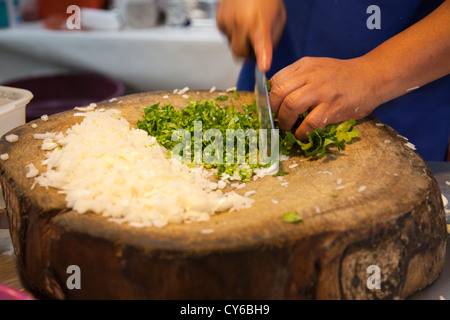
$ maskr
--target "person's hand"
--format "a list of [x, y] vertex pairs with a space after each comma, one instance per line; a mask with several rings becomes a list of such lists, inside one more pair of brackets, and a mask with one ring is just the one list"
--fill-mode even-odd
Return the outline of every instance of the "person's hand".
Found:
[[322, 129], [328, 124], [339, 123], [351, 119], [360, 119], [371, 113], [381, 102], [377, 92], [377, 87], [372, 76], [373, 72], [367, 63], [361, 58], [342, 60], [327, 58], [319, 58], [305, 57], [275, 74], [271, 80], [270, 100], [273, 112], [278, 115], [278, 121], [281, 131], [291, 131], [299, 116], [307, 111], [311, 111], [294, 133], [298, 140], [306, 140], [310, 132], [317, 128]]
[[234, 55], [246, 58], [251, 56], [253, 48], [259, 67], [262, 71], [269, 71], [271, 64], [273, 47], [277, 44], [281, 37], [286, 21], [286, 11], [282, 0], [222, 0], [219, 4], [217, 11], [217, 23], [218, 27], [228, 38], [231, 44], [231, 49]]

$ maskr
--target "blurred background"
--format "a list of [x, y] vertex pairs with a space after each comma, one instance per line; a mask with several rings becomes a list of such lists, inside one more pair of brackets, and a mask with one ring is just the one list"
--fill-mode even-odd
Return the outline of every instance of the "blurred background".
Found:
[[[193, 90], [210, 90], [213, 86], [223, 90], [235, 86], [242, 61], [233, 58], [226, 39], [217, 29], [215, 17], [218, 0], [25, 0], [0, 0], [0, 85], [16, 87], [30, 90], [34, 96], [27, 109], [39, 100], [52, 103], [57, 111], [85, 103], [127, 94], [188, 87]], [[38, 109], [37, 114], [53, 113]]]

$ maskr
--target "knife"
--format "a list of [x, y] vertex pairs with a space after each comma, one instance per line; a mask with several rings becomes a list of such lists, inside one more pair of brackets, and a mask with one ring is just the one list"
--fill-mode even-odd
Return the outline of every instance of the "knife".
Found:
[[[260, 129], [266, 129], [267, 134], [260, 134], [261, 144], [263, 147], [262, 153], [265, 158], [265, 154], [272, 159], [272, 148], [273, 130], [275, 128], [270, 104], [268, 87], [267, 80], [265, 73], [260, 70], [256, 64], [255, 69], [255, 96], [257, 108], [257, 112], [260, 125]], [[278, 159], [276, 159], [275, 163], [278, 163]]]

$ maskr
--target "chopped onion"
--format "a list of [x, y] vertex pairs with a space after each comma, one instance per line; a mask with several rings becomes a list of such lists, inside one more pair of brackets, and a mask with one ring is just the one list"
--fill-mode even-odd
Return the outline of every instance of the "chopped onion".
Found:
[[127, 223], [136, 227], [144, 227], [148, 226], [163, 227], [170, 223], [184, 223], [206, 221], [213, 215], [225, 211], [238, 211], [251, 206], [254, 200], [232, 192], [224, 193], [218, 189], [219, 185], [226, 185], [226, 181], [213, 182], [207, 178], [212, 174], [202, 167], [191, 168], [175, 158], [166, 159], [167, 150], [158, 144], [155, 137], [149, 136], [145, 131], [131, 128], [129, 123], [123, 118], [119, 110], [109, 109], [104, 112], [97, 110], [87, 113], [82, 122], [67, 130], [66, 136], [58, 135], [57, 143], [63, 146], [47, 153], [45, 162], [47, 169], [35, 178], [41, 187], [54, 187], [66, 193], [67, 206], [81, 213], [93, 212], [112, 219], [118, 223]]
[[417, 150], [414, 144], [413, 144], [409, 142], [408, 141], [405, 145], [411, 149], [413, 150]]
[[442, 194], [441, 194], [443, 202], [444, 208], [447, 206], [448, 202], [447, 198]]
[[59, 133], [53, 132], [48, 132], [44, 134], [33, 134], [33, 138], [37, 140], [54, 139], [57, 135]]
[[11, 135], [8, 135], [5, 137], [6, 141], [10, 142], [8, 143], [13, 143], [18, 141], [19, 139], [19, 137], [18, 136], [14, 134], [9, 134]]
[[183, 95], [190, 90], [188, 89], [190, 88], [186, 87], [182, 89], [177, 92], [177, 94], [182, 95]]
[[85, 107], [75, 107], [74, 110], [84, 112], [90, 111], [94, 111], [96, 107], [96, 105], [94, 106], [90, 106], [92, 105]]
[[33, 178], [37, 176], [38, 176], [39, 172], [37, 168], [31, 163], [27, 165], [26, 168], [28, 168], [29, 172], [26, 174], [26, 178]]
[[255, 194], [257, 192], [255, 191], [249, 191], [245, 193], [245, 197], [248, 197]]

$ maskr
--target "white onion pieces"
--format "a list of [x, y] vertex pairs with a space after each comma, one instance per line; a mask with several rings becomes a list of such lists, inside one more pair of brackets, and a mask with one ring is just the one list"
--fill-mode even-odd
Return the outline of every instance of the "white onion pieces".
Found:
[[14, 134], [9, 134], [11, 135], [8, 135], [5, 137], [6, 141], [10, 142], [8, 143], [13, 143], [18, 141], [19, 139], [19, 137], [18, 136]]
[[33, 163], [31, 163], [26, 166], [27, 170], [28, 168], [28, 173], [26, 174], [26, 178], [32, 178], [36, 177], [39, 173], [38, 169], [35, 167]]
[[209, 220], [211, 215], [224, 211], [250, 207], [254, 200], [239, 195], [233, 192], [223, 194], [216, 183], [207, 179], [211, 173], [201, 167], [191, 168], [175, 159], [166, 157], [168, 151], [159, 145], [154, 137], [149, 136], [144, 130], [130, 129], [129, 123], [120, 116], [120, 112], [116, 110], [109, 110], [104, 112], [96, 111], [86, 113], [84, 120], [67, 131], [67, 136], [56, 140], [62, 147], [47, 154], [47, 170], [35, 179], [41, 186], [58, 188], [65, 192], [67, 205], [80, 213], [91, 211], [106, 216], [119, 223], [127, 222], [136, 227], [149, 226], [162, 227], [170, 223], [195, 222]]

